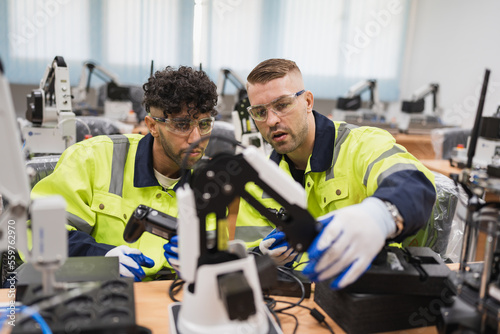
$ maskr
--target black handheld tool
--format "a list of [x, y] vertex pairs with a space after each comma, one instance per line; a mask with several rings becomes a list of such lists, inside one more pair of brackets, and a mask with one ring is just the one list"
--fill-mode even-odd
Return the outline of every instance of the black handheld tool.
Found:
[[123, 236], [125, 241], [131, 243], [137, 241], [142, 234], [146, 231], [163, 238], [169, 240], [177, 234], [177, 218], [171, 216], [159, 211], [153, 209], [145, 205], [139, 205], [130, 218], [125, 228]]

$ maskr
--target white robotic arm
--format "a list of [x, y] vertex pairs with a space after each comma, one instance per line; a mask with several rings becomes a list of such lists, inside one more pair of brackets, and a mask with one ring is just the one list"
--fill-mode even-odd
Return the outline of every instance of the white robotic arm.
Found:
[[54, 154], [61, 153], [69, 146], [76, 142], [76, 126], [75, 115], [72, 110], [71, 95], [71, 90], [69, 76], [69, 70], [63, 58], [57, 55], [51, 64], [49, 64], [40, 83], [40, 87], [32, 91], [27, 97], [27, 104], [26, 119], [32, 123], [32, 126], [25, 126], [22, 130], [24, 139], [26, 140], [26, 149], [31, 153], [50, 153]]
[[91, 85], [91, 80], [93, 74], [97, 76], [104, 81], [108, 83], [112, 82], [118, 86], [122, 85], [119, 82], [118, 77], [104, 68], [90, 61], [86, 61], [83, 65], [78, 85], [72, 89], [73, 99], [73, 103], [81, 103], [85, 102]]
[[[434, 118], [437, 123], [442, 111], [439, 102], [439, 84], [435, 83], [431, 83], [418, 88], [412, 95], [411, 100], [402, 102], [401, 113], [398, 118], [398, 127], [400, 132], [408, 132], [411, 123], [416, 124], [415, 122], [422, 118], [422, 123], [427, 123], [427, 118]], [[434, 115], [423, 115], [425, 107], [425, 98], [432, 93], [433, 100], [433, 108]]]
[[413, 93], [410, 101], [403, 101], [402, 107], [402, 111], [406, 113], [420, 113], [424, 111], [424, 98], [430, 94], [432, 94], [433, 98], [433, 111], [439, 114], [440, 109], [439, 96], [439, 84], [435, 83], [430, 83], [419, 88]]
[[379, 107], [380, 103], [378, 95], [377, 82], [376, 80], [364, 80], [357, 83], [350, 87], [347, 94], [345, 98], [339, 97], [337, 104], [337, 108], [341, 110], [358, 110], [361, 106], [361, 100], [360, 96], [364, 91], [369, 90], [370, 92], [370, 98], [369, 109], [376, 109]]

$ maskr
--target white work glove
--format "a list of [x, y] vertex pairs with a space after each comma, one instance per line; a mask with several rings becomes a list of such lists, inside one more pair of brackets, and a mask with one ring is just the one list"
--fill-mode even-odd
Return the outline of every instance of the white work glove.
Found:
[[289, 266], [293, 265], [294, 260], [298, 254], [288, 243], [285, 238], [285, 233], [281, 231], [274, 229], [260, 242], [259, 247], [261, 253], [269, 255], [277, 266]]
[[155, 263], [152, 259], [142, 254], [142, 252], [137, 249], [131, 248], [125, 245], [121, 245], [110, 250], [105, 254], [105, 257], [118, 257], [119, 263], [119, 272], [122, 277], [133, 277], [136, 282], [139, 282], [146, 276], [144, 270], [140, 267], [143, 266], [149, 268], [153, 267]]
[[310, 261], [302, 272], [313, 281], [323, 281], [335, 277], [331, 284], [331, 288], [340, 289], [352, 283], [369, 268], [373, 260], [383, 247], [388, 236], [396, 232], [396, 225], [384, 202], [376, 197], [368, 197], [362, 203], [343, 208], [332, 212], [317, 219], [323, 224], [323, 229], [313, 242], [308, 251]]
[[178, 277], [180, 278], [180, 264], [178, 252], [178, 235], [176, 235], [170, 239], [168, 243], [163, 246], [164, 250], [165, 250], [164, 255], [167, 260], [167, 261], [176, 272]]

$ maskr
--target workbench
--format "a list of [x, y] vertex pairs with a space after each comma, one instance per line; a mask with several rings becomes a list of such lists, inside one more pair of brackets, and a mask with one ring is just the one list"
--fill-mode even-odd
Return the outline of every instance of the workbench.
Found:
[[[136, 323], [151, 330], [153, 334], [167, 334], [169, 330], [168, 306], [173, 303], [168, 294], [168, 290], [173, 281], [152, 281], [146, 282], [134, 283], [134, 293], [136, 309]], [[299, 321], [299, 325], [297, 333], [306, 333], [311, 334], [330, 333], [328, 329], [319, 323], [310, 315], [307, 309], [299, 307], [295, 307], [285, 312], [295, 315]], [[283, 333], [292, 333], [295, 326], [295, 321], [291, 316], [283, 315], [278, 315], [283, 329]], [[390, 333], [425, 334], [438, 334], [436, 327], [423, 327], [409, 330], [396, 331]], [[300, 304], [311, 308], [316, 307], [322, 314], [326, 314], [314, 303], [313, 295], [308, 299], [306, 299]], [[8, 293], [9, 289], [0, 289], [0, 303], [9, 302]], [[328, 317], [326, 317], [328, 323], [336, 334], [345, 332]], [[292, 302], [297, 302], [299, 298], [273, 296], [276, 300], [280, 300]], [[182, 292], [175, 297], [182, 301]], [[286, 306], [284, 303], [278, 306]]]

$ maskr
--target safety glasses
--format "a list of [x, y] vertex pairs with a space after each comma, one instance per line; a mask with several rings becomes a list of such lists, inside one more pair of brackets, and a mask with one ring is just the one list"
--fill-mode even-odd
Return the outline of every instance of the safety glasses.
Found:
[[190, 134], [194, 129], [195, 127], [199, 127], [200, 135], [205, 135], [210, 134], [214, 126], [215, 118], [213, 117], [204, 118], [199, 120], [195, 120], [183, 118], [174, 119], [162, 118], [151, 116], [155, 121], [159, 122], [164, 123], [167, 130], [173, 133], [186, 136]]
[[266, 104], [256, 105], [247, 107], [247, 110], [251, 116], [254, 120], [259, 122], [266, 121], [268, 116], [268, 110], [271, 110], [279, 117], [283, 116], [290, 112], [297, 104], [297, 98], [305, 92], [305, 89], [298, 92], [290, 95], [282, 96]]

